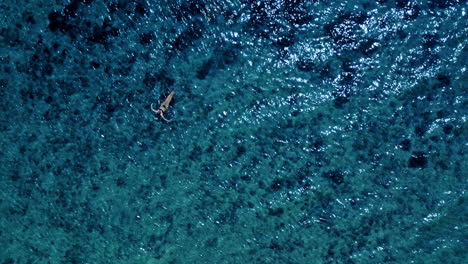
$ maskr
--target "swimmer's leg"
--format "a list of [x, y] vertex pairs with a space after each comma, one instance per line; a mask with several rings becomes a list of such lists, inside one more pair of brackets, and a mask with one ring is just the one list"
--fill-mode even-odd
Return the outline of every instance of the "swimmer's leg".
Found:
[[167, 122], [171, 122], [171, 120], [166, 119], [163, 114], [163, 112], [160, 112], [160, 114], [161, 118]]

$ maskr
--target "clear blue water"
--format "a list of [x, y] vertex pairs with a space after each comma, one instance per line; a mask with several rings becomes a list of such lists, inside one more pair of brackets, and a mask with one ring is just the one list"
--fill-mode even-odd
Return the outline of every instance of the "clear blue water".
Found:
[[[132, 1], [54, 0], [17, 1], [7, 0], [0, 2], [0, 146], [0, 264], [27, 263], [397, 263], [463, 263], [467, 258], [467, 101], [467, 2], [462, 0], [399, 1], [334, 1], [268, 0], [264, 1], [138, 0]], [[175, 91], [174, 102], [166, 114], [173, 122], [167, 123], [155, 117], [149, 105], [159, 103], [171, 91]]]

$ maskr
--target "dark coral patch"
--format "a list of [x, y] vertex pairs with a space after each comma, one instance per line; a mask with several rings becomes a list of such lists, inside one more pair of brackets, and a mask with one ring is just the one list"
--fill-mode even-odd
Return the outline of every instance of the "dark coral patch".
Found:
[[205, 27], [205, 26], [202, 21], [196, 20], [195, 19], [188, 27], [188, 28], [179, 35], [176, 38], [171, 44], [173, 50], [181, 52], [193, 44], [196, 40], [200, 39], [203, 35], [203, 31]]
[[172, 86], [175, 82], [175, 80], [167, 75], [167, 74], [163, 69], [161, 72], [155, 73], [146, 72], [143, 81], [144, 85], [149, 88], [154, 88], [155, 84], [159, 83], [163, 89], [167, 89]]
[[299, 0], [278, 1], [270, 0], [264, 1], [251, 1], [249, 8], [250, 13], [249, 26], [252, 33], [258, 36], [268, 38], [277, 34], [283, 26], [277, 21], [286, 21], [291, 27], [298, 27], [308, 23], [312, 20], [311, 12], [307, 8], [307, 1]]
[[407, 6], [404, 8], [404, 19], [408, 20], [412, 20], [416, 19], [419, 15], [420, 11], [421, 8], [416, 4], [412, 4]]
[[330, 170], [332, 171], [328, 171], [322, 174], [323, 177], [329, 180], [333, 183], [337, 185], [339, 185], [343, 183], [344, 181], [344, 176], [345, 176], [344, 172], [343, 172], [339, 170]]
[[280, 48], [284, 48], [292, 46], [295, 42], [295, 34], [292, 32], [288, 33], [290, 34], [285, 34], [279, 37], [273, 42], [275, 46], [279, 47]]
[[375, 39], [369, 39], [360, 43], [358, 47], [358, 50], [366, 56], [370, 56], [378, 50], [379, 45], [377, 40]]
[[282, 208], [278, 208], [274, 209], [269, 209], [268, 214], [271, 216], [280, 216], [284, 214], [284, 209]]
[[36, 21], [33, 14], [28, 12], [29, 13], [27, 13], [24, 15], [25, 19], [26, 22], [30, 24], [36, 24]]
[[122, 13], [127, 16], [132, 16], [139, 17], [147, 15], [149, 12], [148, 7], [145, 1], [139, 0], [135, 0], [131, 1], [125, 1], [109, 2], [108, 7], [109, 11], [111, 14], [119, 12]]
[[236, 157], [239, 157], [245, 154], [246, 152], [246, 148], [243, 146], [237, 146], [236, 151]]
[[439, 8], [443, 9], [462, 3], [466, 1], [460, 0], [429, 0], [428, 3], [430, 8], [434, 9], [435, 8]]
[[121, 177], [120, 177], [116, 179], [116, 186], [121, 187], [125, 185], [125, 180]]
[[340, 15], [337, 19], [330, 23], [325, 25], [323, 28], [326, 34], [331, 37], [339, 49], [345, 49], [356, 48], [353, 46], [349, 46], [356, 43], [355, 36], [354, 36], [360, 29], [359, 25], [363, 24], [368, 18], [368, 14], [361, 12], [361, 13], [355, 14], [347, 13]]
[[432, 49], [436, 47], [440, 42], [437, 35], [435, 34], [431, 34], [427, 33], [429, 34], [424, 34], [422, 38], [423, 40], [422, 47], [425, 49]]
[[427, 156], [424, 152], [416, 151], [412, 153], [410, 158], [408, 162], [408, 167], [411, 168], [423, 168], [427, 166], [428, 161]]
[[414, 132], [416, 136], [421, 137], [425, 134], [426, 130], [426, 128], [424, 126], [420, 125], [419, 125], [414, 128]]
[[51, 12], [48, 16], [49, 22], [49, 28], [51, 31], [55, 31], [59, 30], [63, 33], [73, 33], [73, 31], [78, 31], [77, 26], [76, 28], [76, 23], [71, 20], [78, 17], [78, 10], [82, 4], [88, 5], [92, 3], [92, 0], [72, 0], [63, 10], [62, 12], [56, 11]]
[[92, 42], [103, 44], [107, 43], [107, 42], [110, 37], [114, 37], [119, 35], [119, 33], [120, 33], [118, 28], [113, 27], [109, 19], [105, 19], [103, 25], [101, 26], [95, 26], [91, 34], [87, 39]]
[[208, 59], [210, 60], [205, 61], [197, 71], [196, 77], [201, 80], [204, 80], [209, 73], [211, 68], [212, 68], [214, 61], [213, 59]]
[[66, 16], [69, 16], [73, 18], [77, 17], [77, 11], [80, 5], [80, 2], [82, 1], [72, 0], [65, 8], [63, 12]]
[[154, 42], [155, 36], [154, 32], [148, 32], [140, 35], [140, 43], [143, 45], [148, 45], [152, 43], [153, 40]]
[[411, 148], [411, 141], [408, 139], [403, 139], [399, 144], [400, 148], [405, 151], [409, 151]]
[[56, 11], [49, 13], [48, 17], [49, 21], [49, 25], [48, 26], [51, 31], [56, 31], [58, 30], [62, 32], [62, 33], [67, 32], [71, 30], [71, 26], [69, 24], [69, 18], [60, 12]]
[[215, 49], [214, 53], [213, 53], [212, 57], [205, 61], [197, 70], [196, 77], [201, 80], [204, 80], [208, 74], [217, 70], [224, 69], [235, 62], [238, 58], [239, 50], [240, 49], [238, 45], [220, 45], [220, 47]]
[[148, 8], [144, 1], [140, 1], [138, 2], [137, 2], [134, 9], [134, 13], [138, 16], [145, 16], [149, 13]]
[[14, 259], [10, 258], [6, 258], [3, 263], [4, 264], [14, 264], [14, 262], [15, 264]]
[[175, 17], [177, 21], [181, 22], [185, 20], [189, 20], [192, 17], [199, 16], [203, 16], [206, 11], [206, 6], [204, 1], [202, 0], [192, 0], [188, 1], [182, 1], [182, 3], [176, 3], [170, 6], [170, 8]]
[[113, 27], [109, 19], [105, 19], [103, 25], [100, 25], [83, 19], [78, 11], [84, 4], [88, 5], [92, 3], [92, 0], [75, 0], [70, 2], [62, 11], [54, 11], [48, 14], [49, 23], [48, 27], [52, 32], [58, 31], [68, 36], [74, 40], [81, 37], [95, 43], [106, 44], [108, 40], [111, 36], [118, 36], [120, 32], [118, 28]]
[[100, 63], [93, 61], [91, 61], [90, 64], [94, 69], [100, 68], [101, 64], [100, 66]]
[[217, 51], [217, 55], [219, 55], [221, 65], [229, 65], [233, 63], [237, 60], [239, 48], [238, 46], [229, 46], [228, 48]]
[[298, 61], [296, 65], [297, 69], [304, 72], [309, 72], [313, 70], [315, 65], [312, 59], [305, 58]]
[[449, 86], [451, 84], [451, 80], [449, 76], [445, 74], [438, 74], [436, 78], [437, 82], [435, 89], [436, 88]]
[[407, 6], [408, 2], [408, 0], [395, 0], [395, 4], [397, 8], [405, 8], [403, 7]]
[[270, 189], [274, 191], [279, 191], [285, 189], [289, 189], [293, 187], [293, 183], [291, 180], [287, 179], [277, 178], [278, 179], [274, 179], [270, 185]]
[[333, 97], [334, 95], [334, 100], [333, 100], [335, 108], [340, 108], [340, 109], [344, 107], [344, 105], [350, 101], [351, 92], [351, 88], [347, 87], [341, 87], [336, 90], [337, 91], [332, 92]]
[[[301, 26], [307, 24], [312, 21], [313, 18], [310, 12], [303, 6], [299, 4], [293, 4], [290, 6], [291, 7], [286, 9], [286, 20], [292, 24], [293, 25], [297, 26]], [[286, 1], [286, 3], [295, 2], [299, 2], [297, 1]], [[306, 1], [301, 1], [304, 2]]]
[[447, 124], [443, 126], [443, 131], [445, 134], [449, 134], [452, 133], [453, 129], [453, 126], [451, 124]]

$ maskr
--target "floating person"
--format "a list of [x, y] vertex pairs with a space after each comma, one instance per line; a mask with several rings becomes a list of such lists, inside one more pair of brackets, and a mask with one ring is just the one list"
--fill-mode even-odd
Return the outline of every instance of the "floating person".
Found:
[[151, 104], [151, 110], [161, 117], [161, 118], [167, 122], [171, 122], [171, 120], [169, 120], [164, 117], [164, 113], [169, 107], [171, 101], [175, 93], [176, 92], [172, 91], [162, 104], [160, 106], [158, 110], [157, 110], [153, 108], [153, 104]]

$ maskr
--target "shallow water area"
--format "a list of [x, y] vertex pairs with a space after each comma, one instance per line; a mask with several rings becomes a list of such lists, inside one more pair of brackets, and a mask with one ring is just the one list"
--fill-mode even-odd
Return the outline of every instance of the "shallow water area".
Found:
[[[210, 1], [194, 0], [98, 1], [90, 0], [5, 1], [0, 4], [0, 142], [3, 151], [0, 157], [0, 245], [0, 263], [441, 263], [461, 263], [466, 259], [467, 215], [466, 175], [467, 125], [467, 52], [466, 1], [456, 0], [404, 1], [248, 0]], [[158, 105], [173, 90], [176, 95], [165, 116], [173, 121], [165, 123], [150, 110], [150, 104]]]

